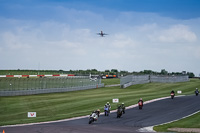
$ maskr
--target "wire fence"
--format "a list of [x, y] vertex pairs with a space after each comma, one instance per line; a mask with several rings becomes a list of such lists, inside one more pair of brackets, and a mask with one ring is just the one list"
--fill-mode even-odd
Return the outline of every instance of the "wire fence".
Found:
[[120, 84], [121, 88], [125, 88], [135, 84], [141, 84], [153, 82], [168, 83], [184, 82], [190, 81], [189, 80], [189, 79], [187, 75], [179, 76], [165, 76], [149, 75], [127, 75], [129, 76], [121, 77], [120, 80]]
[[92, 80], [88, 77], [90, 76], [74, 76], [70, 77], [59, 77], [39, 78], [20, 78], [0, 79], [0, 96], [4, 96], [23, 95], [27, 95], [45, 93], [62, 92], [71, 91], [80, 90], [96, 88], [104, 86], [105, 85], [101, 84], [101, 79], [99, 78]]
[[150, 78], [151, 82], [155, 82], [168, 83], [184, 82], [190, 81], [189, 80], [189, 79], [188, 75], [178, 76], [157, 76], [151, 75]]
[[125, 88], [132, 85], [136, 84], [140, 84], [149, 83], [150, 82], [150, 78], [149, 75], [127, 75], [129, 76], [121, 77], [120, 80], [120, 84], [121, 88]]

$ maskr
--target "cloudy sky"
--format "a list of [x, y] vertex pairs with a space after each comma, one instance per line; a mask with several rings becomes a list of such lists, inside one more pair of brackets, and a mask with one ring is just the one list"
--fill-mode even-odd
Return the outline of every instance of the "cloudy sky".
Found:
[[[193, 72], [197, 77], [200, 72], [200, 0], [0, 0], [0, 69], [24, 69], [57, 70], [61, 69], [65, 70], [90, 69], [95, 69], [99, 70], [114, 69], [132, 71], [152, 70], [160, 72], [162, 68], [170, 72], [183, 72], [181, 71]], [[96, 34], [101, 31], [110, 34], [105, 37], [101, 37]]]

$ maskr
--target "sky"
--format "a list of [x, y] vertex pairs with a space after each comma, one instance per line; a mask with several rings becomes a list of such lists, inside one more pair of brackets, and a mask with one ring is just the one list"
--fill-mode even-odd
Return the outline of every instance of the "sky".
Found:
[[[151, 70], [159, 72], [164, 69], [170, 72], [192, 72], [198, 77], [200, 73], [200, 0], [16, 0], [0, 0], [0, 69], [18, 69], [51, 70], [79, 70], [96, 69], [100, 71], [115, 69], [130, 71], [128, 72], [136, 71]], [[104, 38], [96, 34], [102, 31], [108, 34]]]

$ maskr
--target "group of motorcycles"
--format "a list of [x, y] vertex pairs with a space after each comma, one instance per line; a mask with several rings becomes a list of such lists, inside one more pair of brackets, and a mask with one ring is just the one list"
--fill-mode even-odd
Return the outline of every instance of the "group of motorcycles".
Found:
[[[97, 121], [98, 118], [100, 113], [100, 112], [99, 108], [97, 111], [93, 111], [91, 115], [89, 117], [89, 124], [90, 124], [95, 121]], [[125, 114], [125, 107], [123, 102], [121, 106], [120, 104], [117, 108], [117, 118], [119, 118], [123, 115], [121, 114]], [[110, 106], [106, 106], [105, 104], [104, 109], [104, 114], [105, 116], [109, 116], [110, 112]], [[140, 110], [141, 108], [142, 110], [143, 105], [143, 101], [139, 100], [138, 105]]]
[[[172, 90], [170, 94], [171, 95], [171, 99], [174, 99], [175, 95], [175, 92]], [[195, 94], [197, 97], [199, 93], [198, 88], [196, 88], [195, 93]]]
[[[97, 121], [98, 118], [100, 113], [100, 110], [99, 109], [93, 112], [92, 113], [89, 117], [89, 124], [90, 124], [95, 121]], [[119, 118], [123, 115], [121, 114], [125, 114], [125, 105], [124, 107], [123, 102], [121, 106], [120, 104], [117, 109], [117, 118]], [[108, 106], [105, 105], [104, 108], [104, 114], [105, 116], [109, 116], [110, 112], [110, 105]], [[140, 100], [138, 102], [138, 106], [140, 110], [143, 108], [143, 101], [141, 97]], [[172, 90], [170, 94], [171, 95], [171, 99], [174, 99], [175, 95], [175, 92]], [[197, 88], [196, 87], [195, 94], [197, 97], [199, 93], [199, 92]]]

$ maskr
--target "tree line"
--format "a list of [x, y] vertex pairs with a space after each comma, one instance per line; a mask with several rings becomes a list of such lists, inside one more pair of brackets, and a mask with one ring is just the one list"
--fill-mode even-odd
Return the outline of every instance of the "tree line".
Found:
[[151, 75], [188, 75], [190, 79], [191, 78], [195, 77], [194, 73], [192, 72], [188, 72], [184, 71], [180, 72], [169, 72], [164, 69], [163, 69], [159, 72], [154, 71], [150, 70], [145, 70], [137, 72], [135, 71], [130, 72], [125, 70], [121, 70], [113, 69], [110, 70], [108, 69], [104, 71], [99, 71], [96, 69], [78, 70], [72, 70], [66, 71], [61, 69], [59, 70], [22, 70], [18, 69], [16, 70], [0, 70], [0, 75], [30, 75], [34, 74], [34, 75], [38, 74], [42, 75], [49, 74], [73, 74], [79, 76], [87, 76], [91, 74], [92, 75], [97, 75], [101, 76], [110, 75], [116, 75], [117, 77], [129, 75], [133, 75], [131, 74], [138, 75], [146, 74]]
[[131, 72], [124, 70], [122, 70], [118, 71], [117, 69], [113, 69], [109, 70], [108, 69], [104, 71], [99, 71], [96, 69], [88, 69], [86, 70], [70, 70], [70, 73], [77, 74], [75, 75], [80, 74], [84, 74], [89, 75], [87, 74], [98, 75], [117, 75], [117, 77], [121, 76], [132, 75], [132, 74], [137, 75], [142, 75], [146, 74], [151, 75], [175, 75], [173, 76], [182, 75], [188, 75], [190, 79], [191, 78], [195, 77], [194, 73], [192, 72], [188, 72], [184, 71], [180, 72], [171, 72], [171, 73], [167, 71], [164, 69], [163, 69], [159, 72], [154, 71], [150, 70], [145, 70], [137, 72], [135, 71]]

